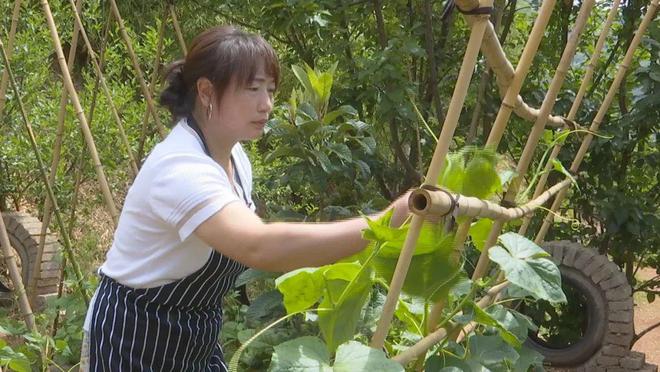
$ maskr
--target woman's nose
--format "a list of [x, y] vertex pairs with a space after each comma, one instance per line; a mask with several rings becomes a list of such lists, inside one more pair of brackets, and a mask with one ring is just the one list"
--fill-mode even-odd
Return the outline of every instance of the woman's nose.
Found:
[[259, 100], [258, 109], [261, 112], [271, 112], [273, 108], [273, 98], [270, 92], [266, 92], [261, 96], [263, 97]]

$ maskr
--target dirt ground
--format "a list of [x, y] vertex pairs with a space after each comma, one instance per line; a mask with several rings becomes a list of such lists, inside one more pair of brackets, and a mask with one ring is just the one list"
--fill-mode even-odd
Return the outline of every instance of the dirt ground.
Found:
[[[634, 318], [635, 320], [635, 329], [636, 333], [640, 332], [656, 323], [660, 322], [660, 298], [656, 297], [655, 302], [649, 304], [644, 293], [637, 293], [634, 298], [635, 302]], [[660, 326], [645, 335], [633, 345], [633, 350], [645, 353], [647, 363], [660, 365]], [[642, 280], [651, 278], [655, 276], [655, 270], [651, 269], [644, 269], [639, 271], [637, 276]]]

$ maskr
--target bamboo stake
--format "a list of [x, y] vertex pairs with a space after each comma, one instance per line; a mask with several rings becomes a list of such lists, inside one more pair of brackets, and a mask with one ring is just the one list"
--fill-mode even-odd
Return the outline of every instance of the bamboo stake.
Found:
[[187, 49], [184, 37], [183, 36], [173, 3], [169, 5], [169, 9], [176, 35], [182, 51], [184, 56], [187, 54]]
[[147, 101], [147, 106], [152, 115], [161, 138], [165, 138], [166, 134], [166, 131], [161, 122], [155, 104], [147, 86], [136, 55], [133, 48], [130, 38], [125, 28], [124, 22], [118, 8], [115, 0], [110, 0], [112, 12], [118, 23], [119, 27], [120, 33], [124, 41], [136, 75], [146, 101]]
[[[447, 330], [444, 328], [439, 328], [422, 339], [401, 353], [391, 359], [403, 365], [405, 365], [415, 358], [425, 353], [429, 349], [438, 343], [444, 340], [447, 336]], [[508, 286], [509, 282], [506, 281], [491, 288], [481, 300], [476, 303], [481, 308], [488, 306], [493, 298]]]
[[[541, 194], [535, 199], [521, 206], [506, 208], [496, 203], [484, 200], [474, 197], [468, 197], [453, 193], [451, 194], [455, 201], [460, 195], [460, 202], [456, 208], [452, 211], [452, 199], [447, 192], [430, 190], [422, 188], [413, 191], [410, 196], [409, 201], [409, 207], [411, 212], [422, 217], [437, 217], [445, 215], [453, 211], [457, 216], [478, 217], [508, 221], [519, 218], [534, 212], [534, 210], [543, 204], [553, 196], [570, 186], [572, 179], [565, 179], [547, 190]], [[463, 231], [459, 235], [464, 238], [468, 235]], [[465, 230], [464, 226], [460, 230]]]
[[[574, 121], [588, 87], [592, 81], [595, 68], [597, 66], [600, 55], [610, 30], [612, 24], [617, 14], [620, 3], [620, 0], [614, 0], [611, 8], [609, 12], [605, 23], [600, 34], [590, 61], [587, 66], [586, 71], [575, 99], [567, 116], [567, 120]], [[534, 194], [532, 198], [536, 198], [543, 190], [546, 184], [549, 172], [552, 168], [552, 164], [560, 152], [562, 145], [557, 143], [554, 147], [548, 159], [543, 173], [536, 186]], [[525, 235], [531, 222], [531, 215], [527, 215], [524, 220], [517, 234]]]
[[[597, 132], [603, 119], [605, 116], [632, 61], [636, 49], [641, 41], [641, 39], [649, 25], [653, 21], [658, 10], [658, 5], [660, 0], [653, 0], [649, 6], [645, 15], [639, 26], [613, 81], [604, 100], [601, 105], [590, 127], [590, 132], [584, 138], [570, 168], [571, 173], [577, 173], [587, 151], [593, 139], [593, 133]], [[536, 236], [535, 241], [538, 244], [543, 241], [547, 233], [552, 222], [552, 215], [558, 210], [566, 195], [566, 192], [561, 192], [556, 197], [539, 231]]]
[[103, 170], [94, 141], [81, 105], [66, 64], [59, 37], [49, 5], [47, 0], [40, 0], [43, 8], [57, 55], [65, 86], [71, 98], [74, 108], [90, 154], [91, 155], [100, 187], [105, 200], [108, 211], [116, 226], [118, 219], [118, 213], [110, 191], [110, 189]]
[[74, 0], [70, 0], [70, 2], [73, 7], [74, 15], [76, 24], [80, 31], [81, 35], [88, 50], [96, 73], [111, 110], [112, 115], [118, 127], [121, 139], [125, 148], [126, 148], [129, 159], [130, 169], [135, 177], [139, 171], [129, 142], [127, 137], [120, 117], [113, 98], [93, 49], [91, 43], [90, 43], [83, 25], [78, 11], [75, 6]]
[[83, 278], [78, 264], [73, 254], [70, 241], [63, 222], [57, 202], [52, 189], [47, 181], [48, 178], [44, 164], [41, 157], [35, 137], [20, 95], [20, 91], [13, 75], [9, 60], [5, 50], [4, 45], [0, 39], [0, 47], [5, 64], [5, 67], [8, 72], [10, 81], [12, 85], [21, 114], [28, 138], [37, 161], [40, 173], [47, 190], [48, 196], [51, 200], [63, 243], [65, 253], [72, 264], [74, 273], [77, 281], [77, 286], [86, 304], [90, 301], [82, 282]]
[[[482, 16], [479, 21], [475, 23], [471, 30], [470, 36], [455, 88], [435, 151], [425, 179], [425, 183], [434, 185], [439, 175], [449, 148], [450, 141], [457, 126], [461, 110], [463, 106], [476, 61], [486, 25], [489, 21], [489, 16]], [[413, 216], [410, 228], [396, 266], [384, 307], [375, 332], [371, 341], [371, 347], [379, 349], [383, 346], [408, 269], [424, 219], [420, 216]], [[482, 5], [491, 6], [493, 0], [486, 0]]]
[[[13, 54], [13, 50], [16, 31], [18, 23], [22, 0], [15, 0], [12, 15], [10, 30], [8, 39], [7, 44], [7, 53], [10, 60]], [[1, 123], [6, 99], [6, 93], [8, 85], [8, 74], [6, 70], [4, 70], [2, 76], [0, 83], [0, 121]]]
[[[157, 45], [152, 73], [149, 86], [149, 92], [153, 95], [159, 77], [161, 57], [164, 41], [165, 27], [168, 14], [167, 7], [165, 7], [161, 19], [161, 24], [159, 29]], [[139, 159], [142, 159], [144, 151], [144, 146], [148, 132], [149, 111], [147, 107], [142, 121], [140, 138], [138, 146], [138, 155]]]
[[[595, 0], [584, 0], [581, 6], [573, 29], [568, 39], [555, 74], [543, 102], [540, 110], [540, 114], [529, 135], [518, 164], [516, 171], [519, 176], [513, 179], [504, 197], [504, 202], [513, 202], [515, 198], [522, 179], [521, 176], [526, 173], [533, 156], [536, 147], [545, 127], [545, 119], [554, 106], [557, 97], [574, 56], [580, 36], [593, 7]], [[480, 278], [486, 273], [487, 267], [489, 262], [488, 253], [489, 248], [495, 244], [504, 224], [505, 220], [499, 219], [495, 221], [492, 227], [487, 240], [482, 251], [473, 275], [473, 280]], [[491, 136], [493, 140], [501, 138], [501, 134], [491, 132]], [[497, 131], [494, 127], [493, 131]]]
[[491, 131], [487, 140], [486, 146], [497, 148], [506, 127], [512, 111], [516, 104], [518, 95], [522, 86], [523, 82], [529, 71], [532, 62], [538, 48], [551, 15], [555, 4], [555, 0], [544, 0], [542, 4], [534, 24], [528, 40], [525, 46], [516, 69], [511, 83], [508, 88]]
[[[47, 231], [51, 221], [52, 213], [51, 209], [52, 207], [49, 197], [45, 197], [42, 225], [38, 248], [35, 260], [36, 264], [30, 276], [28, 283], [28, 293], [32, 302], [36, 295], [36, 287], [41, 275], [41, 266]], [[68, 100], [68, 95], [66, 90], [62, 90], [60, 105], [58, 116], [58, 123], [55, 140], [54, 144], [48, 181], [51, 187], [54, 187], [57, 171], [60, 161], [66, 113], [66, 108]], [[74, 25], [67, 62], [67, 69], [71, 71], [75, 60], [78, 41], [79, 29], [78, 25]], [[82, 8], [82, 0], [77, 0], [76, 6], [77, 10]]]
[[[20, 271], [16, 262], [14, 254], [9, 240], [9, 236], [2, 216], [0, 214], [0, 245], [4, 259], [14, 286], [14, 291], [17, 296], [20, 309], [26, 323], [27, 327], [30, 331], [35, 332], [36, 328], [34, 316], [23, 282]], [[2, 46], [4, 54], [4, 45], [0, 39], [0, 46]]]

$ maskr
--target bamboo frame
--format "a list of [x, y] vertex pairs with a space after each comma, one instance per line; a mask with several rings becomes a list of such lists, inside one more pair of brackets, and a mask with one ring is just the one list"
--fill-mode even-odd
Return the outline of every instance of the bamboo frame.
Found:
[[510, 208], [506, 208], [498, 204], [474, 197], [462, 196], [458, 194], [452, 193], [454, 200], [459, 200], [457, 208], [452, 211], [452, 199], [447, 192], [430, 190], [422, 188], [417, 189], [412, 192], [409, 199], [409, 207], [411, 212], [422, 217], [433, 217], [437, 218], [453, 212], [458, 216], [476, 217], [480, 217], [492, 219], [500, 219], [506, 221], [516, 219], [534, 212], [534, 210], [543, 204], [553, 196], [570, 186], [572, 180], [565, 179], [547, 190], [537, 197], [524, 205]]
[[138, 168], [129, 142], [125, 132], [123, 124], [113, 100], [112, 95], [108, 86], [105, 78], [87, 35], [81, 20], [79, 12], [76, 8], [75, 0], [70, 0], [70, 4], [72, 5], [75, 21], [85, 44], [89, 52], [94, 69], [100, 82], [101, 87], [105, 95], [111, 110], [111, 113], [116, 123], [119, 130], [121, 140], [127, 151], [131, 171], [135, 177], [138, 172]]
[[[9, 240], [9, 236], [2, 216], [0, 214], [0, 248], [2, 248], [2, 253], [12, 281], [14, 286], [14, 291], [18, 298], [18, 304], [28, 329], [31, 331], [36, 331], [35, 319], [23, 282], [20, 271], [17, 265], [15, 257]], [[0, 39], [0, 45], [2, 48], [4, 54], [4, 45]]]
[[160, 135], [161, 139], [164, 139], [166, 135], [166, 131], [160, 120], [157, 109], [145, 80], [144, 75], [140, 67], [129, 36], [125, 28], [124, 22], [118, 8], [115, 0], [109, 0], [110, 2], [112, 12], [118, 23], [121, 36], [124, 41], [133, 66], [134, 71], [141, 88], [143, 94], [147, 102], [147, 106], [153, 117], [156, 124], [156, 127]]
[[[51, 209], [52, 207], [49, 197], [45, 197], [41, 232], [35, 262], [39, 263], [30, 274], [28, 285], [28, 292], [32, 302], [36, 293], [36, 286], [41, 274], [41, 266], [47, 231], [51, 221], [52, 213]], [[54, 186], [61, 155], [61, 151], [63, 139], [64, 125], [66, 114], [66, 108], [68, 100], [68, 94], [66, 90], [62, 90], [57, 121], [58, 122], [55, 141], [53, 146], [53, 150], [50, 171], [48, 177], [48, 181], [53, 188]], [[67, 68], [70, 72], [75, 60], [78, 41], [79, 31], [78, 25], [74, 24], [69, 53], [67, 60]], [[76, 7], [82, 9], [82, 0], [77, 0]]]
[[89, 302], [89, 297], [83, 285], [82, 274], [79, 267], [72, 250], [69, 236], [66, 232], [56, 199], [52, 188], [48, 182], [48, 176], [38, 148], [36, 140], [21, 97], [19, 87], [14, 78], [9, 60], [1, 40], [0, 41], [0, 46], [5, 64], [5, 67], [8, 72], [10, 81], [13, 88], [27, 134], [28, 139], [30, 143], [39, 167], [40, 174], [45, 185], [48, 196], [51, 200], [56, 217], [57, 222], [60, 229], [60, 236], [62, 239], [65, 253], [73, 266], [72, 268], [76, 277], [78, 288], [86, 304]]
[[[425, 179], [425, 183], [435, 184], [442, 167], [462, 109], [476, 63], [485, 29], [489, 21], [489, 16], [480, 16], [471, 29], [470, 36], [454, 91], [434, 154]], [[423, 221], [422, 216], [413, 216], [410, 228], [396, 266], [381, 316], [378, 321], [376, 330], [371, 340], [371, 347], [379, 349], [383, 346], [410, 263]], [[485, 6], [492, 6], [492, 0], [486, 0], [482, 3], [472, 2], [470, 10], [480, 5]]]
[[[166, 21], [168, 12], [167, 4], [165, 6], [159, 31], [155, 57], [149, 88], [149, 92], [153, 95], [158, 80], [160, 68], [161, 56], [163, 47]], [[144, 115], [141, 126], [141, 133], [138, 145], [138, 156], [141, 160], [144, 150], [144, 146], [148, 132], [149, 111], [147, 108]]]
[[176, 35], [180, 46], [184, 56], [187, 54], [187, 49], [186, 45], [176, 13], [175, 8], [173, 3], [172, 3], [168, 5], [173, 24]]
[[[590, 132], [584, 138], [570, 168], [571, 173], [576, 173], [593, 139], [593, 133], [597, 132], [603, 119], [605, 116], [633, 59], [635, 51], [641, 41], [641, 39], [649, 25], [653, 21], [657, 11], [660, 0], [653, 0], [650, 4], [644, 17], [638, 28], [632, 41], [619, 67], [615, 77], [609, 88], [608, 92], [590, 126]], [[566, 192], [560, 192], [555, 199], [538, 232], [534, 240], [538, 244], [543, 241], [553, 220], [552, 219], [553, 214], [558, 210], [566, 195]]]
[[[540, 110], [540, 114], [529, 135], [516, 169], [518, 175], [524, 175], [527, 171], [540, 138], [545, 127], [545, 118], [553, 108], [557, 97], [575, 54], [579, 39], [596, 0], [584, 0], [581, 6], [572, 31], [568, 39], [554, 76], [546, 94]], [[499, 219], [494, 222], [473, 274], [473, 280], [480, 278], [485, 274], [489, 262], [488, 253], [489, 248], [494, 245], [501, 231], [505, 221]], [[504, 202], [514, 202], [521, 180], [520, 176], [512, 181], [504, 197]], [[492, 133], [488, 140], [501, 138], [501, 133]]]
[[[12, 14], [10, 30], [7, 42], [7, 54], [9, 59], [11, 60], [13, 53], [13, 49], [15, 38], [16, 31], [18, 23], [22, 0], [15, 0], [13, 9]], [[4, 109], [6, 98], [6, 93], [8, 85], [8, 75], [7, 71], [3, 71], [2, 76], [0, 83], [0, 122], [2, 122]]]
[[96, 148], [93, 138], [77, 94], [67, 67], [60, 40], [49, 5], [47, 0], [40, 0], [42, 6], [44, 11], [57, 56], [65, 87], [69, 94], [74, 107], [79, 124], [84, 137], [95, 168], [96, 174], [106, 205], [106, 206], [115, 226], [118, 220], [118, 213], [102, 166]]
[[[585, 74], [583, 78], [577, 94], [567, 116], [567, 120], [574, 121], [578, 111], [581, 106], [584, 96], [588, 87], [592, 81], [595, 68], [597, 66], [600, 55], [610, 30], [612, 24], [617, 14], [621, 0], [614, 0], [598, 39], [593, 53], [587, 66]], [[552, 163], [557, 157], [562, 147], [561, 143], [554, 146], [545, 166], [543, 173], [536, 186], [532, 198], [535, 198], [542, 193], [545, 187], [549, 173], [552, 168]], [[523, 219], [523, 223], [519, 229], [518, 234], [525, 235], [530, 224], [532, 216], [528, 215]]]
[[535, 55], [537, 51], [555, 5], [556, 0], [544, 0], [542, 4], [534, 24], [528, 40], [524, 48], [513, 77], [501, 104], [499, 111], [488, 138], [486, 145], [497, 148], [505, 129], [511, 114], [517, 102], [517, 99], [524, 80], [528, 73]]

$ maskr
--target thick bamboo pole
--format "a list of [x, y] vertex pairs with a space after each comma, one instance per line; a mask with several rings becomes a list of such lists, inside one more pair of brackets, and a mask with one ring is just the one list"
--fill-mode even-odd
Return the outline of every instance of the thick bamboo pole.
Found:
[[[482, 16], [472, 27], [469, 40], [456, 84], [441, 133], [424, 182], [435, 186], [448, 151], [450, 142], [458, 123], [458, 119], [465, 100], [478, 54], [485, 28], [489, 21], [489, 16]], [[395, 270], [381, 316], [378, 321], [377, 327], [371, 341], [371, 346], [378, 349], [382, 348], [390, 325], [415, 247], [424, 218], [420, 216], [413, 216], [410, 228], [408, 233]], [[479, 5], [492, 6], [492, 0], [487, 0]]]
[[[18, 23], [22, 0], [15, 0], [13, 9], [12, 14], [10, 30], [7, 42], [7, 53], [10, 60], [13, 54], [13, 49], [16, 31]], [[7, 71], [3, 71], [2, 76], [0, 83], [0, 122], [2, 122], [2, 118], [6, 99], [6, 93], [8, 85], [8, 75]]]
[[[587, 151], [593, 139], [593, 133], [597, 132], [603, 119], [605, 116], [633, 59], [634, 53], [649, 25], [654, 20], [660, 0], [653, 0], [647, 9], [645, 16], [640, 24], [612, 83], [605, 98], [592, 122], [589, 129], [591, 133], [587, 134], [584, 138], [570, 168], [571, 173], [577, 173]], [[558, 210], [566, 195], [565, 191], [558, 194], [551, 207], [551, 211], [547, 214], [541, 227], [535, 238], [535, 242], [538, 244], [543, 241], [553, 220], [552, 216]]]
[[[586, 71], [575, 99], [569, 111], [567, 118], [570, 121], [574, 121], [582, 102], [587, 89], [591, 84], [595, 68], [597, 66], [600, 55], [610, 30], [612, 24], [617, 14], [620, 3], [620, 0], [614, 0], [598, 39], [590, 60], [587, 66]], [[536, 198], [542, 192], [545, 187], [549, 173], [552, 168], [552, 164], [560, 152], [562, 145], [557, 143], [554, 147], [546, 163], [543, 174], [537, 184], [532, 198]], [[521, 235], [525, 235], [530, 224], [532, 216], [528, 215], [524, 219], [522, 224], [518, 232]]]
[[111, 113], [116, 123], [119, 130], [121, 141], [126, 149], [129, 160], [130, 169], [134, 176], [138, 174], [138, 169], [131, 146], [126, 135], [123, 124], [116, 107], [111, 93], [92, 46], [88, 38], [80, 17], [79, 11], [76, 8], [74, 0], [69, 0], [72, 6], [76, 24], [80, 31], [81, 35], [88, 50], [93, 66], [109, 105], [111, 110]]
[[87, 147], [92, 158], [98, 181], [109, 213], [115, 225], [118, 220], [118, 213], [107, 181], [96, 148], [94, 141], [81, 105], [66, 64], [59, 37], [49, 5], [47, 0], [40, 0], [44, 11], [53, 42], [58, 59], [59, 66], [62, 73], [65, 87], [69, 94], [78, 118], [79, 124], [87, 145]]
[[[30, 276], [28, 283], [28, 293], [32, 303], [36, 295], [36, 286], [41, 274], [41, 266], [47, 231], [51, 221], [52, 213], [52, 206], [49, 198], [45, 197], [41, 232], [39, 243], [35, 260], [36, 264]], [[57, 171], [60, 161], [63, 138], [65, 118], [68, 99], [68, 95], [66, 90], [62, 90], [57, 121], [58, 122], [55, 140], [53, 148], [50, 170], [48, 177], [48, 181], [52, 187], [54, 187]], [[67, 60], [67, 68], [70, 72], [75, 61], [79, 32], [78, 25], [74, 25], [69, 52]], [[79, 11], [82, 7], [82, 0], [77, 0], [76, 7]]]
[[551, 15], [555, 4], [555, 0], [544, 0], [542, 4], [527, 42], [524, 48], [512, 80], [508, 88], [488, 138], [486, 145], [492, 147], [496, 148], [500, 141], [514, 107], [516, 106], [518, 96], [524, 80], [528, 73], [532, 62], [538, 48]]
[[51, 200], [60, 232], [60, 236], [63, 242], [65, 254], [68, 256], [68, 260], [72, 263], [73, 269], [77, 282], [77, 287], [86, 304], [90, 301], [83, 284], [83, 278], [79, 267], [75, 259], [69, 238], [65, 228], [53, 190], [49, 183], [47, 182], [48, 178], [44, 164], [42, 160], [38, 146], [20, 94], [20, 91], [12, 72], [11, 66], [2, 41], [0, 39], [0, 48], [5, 64], [5, 68], [8, 72], [10, 82], [14, 91], [29, 141], [38, 164], [40, 174], [45, 185], [48, 196]]
[[[0, 214], [0, 245], [6, 266], [7, 266], [14, 288], [13, 292], [17, 295], [19, 307], [26, 323], [27, 327], [30, 331], [36, 331], [35, 319], [23, 282], [13, 251], [10, 244], [9, 237], [4, 221], [4, 220]], [[0, 39], [0, 46], [4, 49], [4, 45]]]
[[[534, 210], [543, 204], [553, 196], [570, 186], [572, 181], [569, 179], [565, 179], [542, 193], [534, 199], [524, 205], [510, 208], [506, 208], [498, 204], [488, 201], [473, 197], [460, 196], [460, 202], [456, 208], [452, 211], [452, 197], [455, 201], [459, 195], [453, 193], [451, 198], [448, 192], [432, 190], [421, 188], [413, 191], [410, 196], [409, 201], [409, 207], [411, 212], [417, 215], [425, 217], [437, 217], [446, 215], [451, 212], [459, 216], [478, 217], [502, 220], [507, 221], [519, 218], [534, 212]], [[462, 233], [461, 236], [466, 235]]]
[[184, 37], [183, 36], [176, 12], [173, 4], [169, 4], [168, 6], [177, 38], [183, 54], [185, 56], [187, 53], [187, 49]]
[[[523, 176], [526, 173], [533, 156], [536, 147], [545, 127], [545, 119], [554, 106], [557, 97], [574, 56], [580, 36], [587, 21], [593, 7], [595, 0], [584, 0], [581, 6], [572, 31], [568, 39], [555, 74], [549, 87], [541, 107], [539, 116], [530, 133], [518, 163], [516, 171], [518, 175], [511, 183], [504, 197], [504, 201], [510, 203], [514, 201]], [[497, 219], [493, 225], [486, 242], [482, 251], [473, 275], [473, 280], [480, 278], [486, 273], [487, 267], [489, 262], [488, 253], [489, 248], [495, 244], [498, 237], [504, 224], [505, 220]], [[491, 132], [492, 139], [497, 139], [501, 138], [501, 134], [493, 136], [493, 132]]]
[[[161, 23], [159, 28], [157, 45], [149, 87], [149, 92], [153, 95], [158, 80], [160, 69], [161, 57], [164, 41], [165, 28], [168, 15], [167, 7], [165, 5], [161, 19]], [[144, 151], [144, 147], [149, 130], [148, 125], [150, 116], [148, 108], [146, 109], [142, 122], [141, 129], [141, 133], [138, 145], [138, 152], [137, 152], [139, 159], [142, 159]]]
[[110, 0], [111, 9], [114, 16], [118, 23], [121, 36], [124, 41], [134, 69], [136, 76], [141, 88], [146, 101], [148, 109], [151, 113], [161, 138], [165, 138], [166, 134], [166, 131], [161, 122], [154, 101], [144, 78], [144, 75], [139, 65], [139, 62], [135, 53], [129, 36], [125, 28], [124, 22], [118, 8], [115, 0]]

